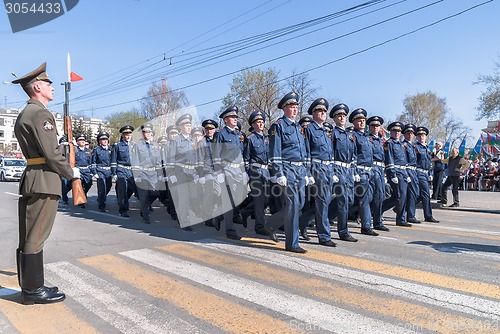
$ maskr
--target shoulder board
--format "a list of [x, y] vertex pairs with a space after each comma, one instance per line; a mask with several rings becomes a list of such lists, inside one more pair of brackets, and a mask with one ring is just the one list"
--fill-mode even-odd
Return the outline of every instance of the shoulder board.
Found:
[[248, 140], [249, 139], [255, 136], [255, 135], [253, 132], [249, 134], [247, 136]]

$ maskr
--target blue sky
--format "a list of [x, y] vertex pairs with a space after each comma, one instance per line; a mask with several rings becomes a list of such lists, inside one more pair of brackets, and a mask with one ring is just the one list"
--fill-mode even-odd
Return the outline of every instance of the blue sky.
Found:
[[[367, 1], [271, 0], [247, 1], [210, 1], [117, 0], [113, 1], [80, 1], [73, 10], [54, 20], [23, 32], [12, 34], [6, 13], [0, 11], [0, 39], [2, 46], [0, 69], [0, 81], [12, 81], [10, 73], [25, 74], [44, 61], [48, 62], [48, 72], [57, 89], [51, 110], [62, 111], [63, 87], [58, 84], [66, 80], [66, 55], [70, 51], [73, 71], [83, 76], [85, 80], [73, 84], [71, 112], [102, 118], [111, 113], [137, 107], [137, 102], [120, 104], [143, 97], [152, 81], [160, 81], [163, 74], [167, 73], [168, 85], [174, 88], [185, 87], [251, 66], [332, 39], [333, 41], [260, 66], [261, 70], [272, 67], [280, 71], [280, 78], [288, 77], [294, 70], [300, 72], [328, 63], [334, 63], [308, 73], [314, 85], [320, 87], [318, 95], [348, 104], [351, 108], [364, 107], [370, 115], [378, 114], [390, 120], [403, 111], [402, 99], [406, 96], [430, 90], [446, 100], [451, 112], [472, 128], [476, 138], [488, 120], [475, 121], [476, 109], [483, 86], [473, 84], [479, 74], [491, 74], [500, 54], [498, 35], [500, 7], [498, 1], [494, 1], [410, 35], [344, 59], [340, 59], [485, 2], [480, 0], [456, 0], [434, 1], [384, 1], [363, 10], [288, 36], [292, 39], [278, 43], [281, 39], [260, 46], [269, 46], [253, 52], [248, 50], [231, 59], [186, 73], [172, 73], [190, 53], [292, 25], [343, 10]], [[221, 102], [205, 103], [222, 98], [228, 93], [232, 75], [184, 89], [190, 103], [196, 105], [200, 115], [211, 116], [221, 108]], [[22, 107], [25, 96], [20, 88], [12, 85], [0, 85], [0, 102], [3, 108], [6, 99], [8, 107]], [[352, 32], [426, 5], [429, 7], [362, 31]], [[380, 10], [357, 18], [353, 17], [376, 9]], [[86, 99], [77, 97], [96, 91]], [[157, 69], [152, 74], [141, 76], [152, 69]], [[297, 35], [323, 28], [303, 36]], [[138, 70], [151, 66], [146, 72]], [[111, 82], [114, 88], [108, 92]]]

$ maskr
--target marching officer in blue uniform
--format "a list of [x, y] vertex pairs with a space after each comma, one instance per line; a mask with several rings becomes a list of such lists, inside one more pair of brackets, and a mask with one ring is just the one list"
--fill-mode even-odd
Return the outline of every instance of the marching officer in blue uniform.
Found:
[[[75, 167], [78, 167], [80, 171], [80, 176], [82, 187], [86, 196], [92, 185], [92, 177], [90, 169], [92, 162], [92, 152], [87, 148], [85, 146], [86, 139], [84, 135], [81, 134], [76, 137], [75, 158]], [[85, 204], [80, 204], [80, 208], [85, 208]]]
[[160, 146], [153, 140], [153, 127], [151, 123], [144, 123], [141, 127], [143, 137], [135, 144], [131, 148], [130, 157], [134, 178], [140, 203], [140, 213], [145, 224], [150, 224], [150, 206], [158, 194], [158, 181], [163, 179], [161, 168]]
[[120, 141], [114, 145], [111, 154], [111, 166], [112, 180], [116, 182], [116, 188], [115, 186], [119, 208], [119, 214], [123, 217], [129, 217], [128, 213], [129, 207], [129, 198], [137, 191], [134, 179], [130, 157], [130, 153], [134, 144], [131, 142], [132, 134], [134, 127], [130, 125], [126, 125], [121, 127], [119, 131], [121, 135]]
[[97, 181], [98, 197], [97, 199], [98, 203], [98, 207], [101, 212], [107, 212], [106, 205], [106, 198], [112, 186], [111, 167], [111, 148], [109, 145], [109, 133], [105, 132], [100, 132], [97, 136], [97, 140], [99, 144], [92, 152], [92, 157], [91, 172], [93, 175], [93, 179]]
[[407, 185], [411, 180], [408, 175], [406, 170], [407, 160], [407, 156], [403, 144], [400, 140], [402, 130], [404, 126], [401, 122], [392, 122], [388, 127], [391, 136], [384, 144], [386, 174], [392, 189], [392, 195], [396, 202], [395, 208], [396, 214], [396, 225], [401, 226], [409, 227], [412, 225], [406, 222], [406, 211], [407, 189]]
[[306, 253], [307, 251], [299, 246], [299, 218], [300, 212], [305, 202], [305, 186], [314, 183], [314, 179], [310, 174], [306, 167], [306, 163], [309, 159], [305, 144], [305, 139], [300, 126], [296, 123], [296, 119], [298, 112], [298, 107], [299, 95], [294, 92], [290, 92], [283, 97], [278, 104], [278, 108], [283, 110], [284, 115], [273, 123], [269, 131], [270, 147], [270, 175], [276, 179], [276, 183], [280, 186], [282, 208], [272, 216], [272, 226], [278, 226], [284, 224], [285, 235], [286, 239], [285, 244], [285, 249], [291, 252], [300, 253]]
[[242, 210], [243, 216], [248, 216], [254, 213], [255, 219], [255, 224], [254, 229], [257, 234], [269, 235], [272, 240], [279, 242], [276, 235], [269, 225], [265, 222], [265, 207], [269, 198], [270, 184], [270, 176], [268, 168], [269, 152], [269, 138], [264, 132], [264, 126], [266, 118], [265, 114], [260, 111], [253, 111], [249, 117], [249, 123], [252, 127], [253, 131], [247, 136], [243, 155], [247, 172], [249, 177], [250, 193], [253, 203]]
[[415, 149], [413, 142], [414, 136], [416, 130], [416, 126], [410, 123], [404, 126], [403, 131], [404, 140], [403, 141], [403, 146], [405, 149], [407, 157], [407, 165], [406, 170], [410, 180], [408, 184], [407, 197], [407, 223], [413, 223], [418, 224], [421, 222], [415, 218], [415, 214], [416, 210], [416, 206], [419, 196], [419, 186], [417, 174], [416, 170], [417, 166], [417, 159]]
[[416, 170], [423, 210], [425, 222], [429, 222], [437, 223], [440, 222], [433, 217], [430, 199], [430, 194], [429, 181], [433, 179], [430, 177], [431, 161], [432, 157], [426, 144], [426, 140], [429, 130], [425, 127], [421, 126], [416, 128], [416, 135], [417, 141], [415, 145], [416, 159], [417, 161], [416, 166]]
[[329, 107], [328, 101], [322, 97], [314, 100], [308, 109], [308, 114], [312, 115], [312, 120], [307, 128], [304, 129], [305, 135], [306, 149], [309, 153], [310, 159], [310, 165], [308, 162], [308, 167], [315, 181], [311, 188], [311, 193], [313, 193], [315, 198], [315, 213], [316, 229], [318, 236], [319, 244], [325, 246], [336, 247], [336, 243], [331, 240], [331, 232], [328, 214], [328, 210], [332, 197], [333, 184], [332, 177], [334, 173], [333, 162], [333, 144], [331, 134], [324, 125]]
[[[223, 111], [219, 117], [223, 119], [225, 126], [218, 132], [214, 134], [212, 150], [213, 155], [214, 169], [217, 176], [217, 182], [221, 186], [222, 202], [226, 232], [226, 237], [236, 240], [242, 239], [235, 230], [233, 218], [237, 215], [238, 207], [247, 196], [246, 184], [248, 180], [248, 176], [246, 173], [243, 158], [243, 152], [245, 136], [237, 129], [238, 116], [239, 110], [237, 106], [230, 106]], [[214, 226], [218, 231], [220, 228], [220, 219], [214, 219]]]
[[332, 183], [334, 184], [333, 193], [335, 197], [331, 205], [333, 209], [332, 217], [337, 215], [337, 229], [340, 240], [351, 242], [357, 242], [357, 239], [351, 236], [348, 230], [348, 211], [349, 207], [352, 203], [353, 195], [354, 174], [353, 169], [355, 165], [356, 151], [356, 140], [353, 133], [345, 129], [346, 122], [349, 108], [346, 104], [341, 103], [334, 106], [330, 112], [330, 117], [335, 121], [335, 127], [332, 132], [334, 167], [334, 173], [332, 177]]
[[372, 169], [373, 163], [373, 146], [365, 132], [367, 111], [362, 108], [356, 108], [349, 116], [349, 121], [354, 125], [354, 134], [356, 138], [356, 173], [354, 174], [355, 184], [355, 188], [354, 193], [358, 200], [359, 212], [361, 223], [361, 234], [376, 236], [379, 234], [372, 230], [372, 217], [370, 204], [373, 197], [372, 187], [370, 185], [373, 175]]
[[384, 147], [383, 149], [382, 139], [379, 134], [381, 126], [384, 122], [383, 118], [379, 116], [371, 116], [367, 121], [370, 133], [368, 139], [372, 145], [373, 155], [372, 177], [370, 183], [372, 191], [372, 196], [371, 209], [373, 221], [373, 229], [384, 231], [389, 231], [389, 227], [384, 226], [382, 219], [383, 209], [383, 204], [385, 197], [385, 187], [386, 185], [385, 180]]

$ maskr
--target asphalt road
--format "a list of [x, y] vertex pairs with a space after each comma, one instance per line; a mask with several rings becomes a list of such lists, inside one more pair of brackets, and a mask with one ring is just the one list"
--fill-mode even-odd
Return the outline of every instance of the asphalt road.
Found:
[[[311, 241], [300, 244], [310, 252], [302, 256], [283, 251], [284, 242], [277, 244], [253, 233], [253, 220], [246, 230], [238, 224], [237, 231], [245, 237], [237, 242], [225, 239], [222, 232], [197, 224], [192, 232], [183, 231], [171, 220], [162, 206], [155, 203], [151, 226], [143, 224], [139, 216], [137, 200], [132, 199], [130, 219], [119, 217], [114, 192], [109, 195], [109, 213], [98, 212], [94, 187], [87, 209], [60, 205], [53, 232], [44, 248], [46, 282], [55, 285], [67, 294], [66, 302], [52, 305], [25, 306], [21, 304], [15, 266], [15, 251], [18, 240], [17, 217], [17, 183], [0, 183], [0, 333], [283, 333], [306, 332], [369, 333], [439, 332], [444, 333], [498, 333], [500, 314], [500, 218], [498, 214], [452, 210], [435, 210], [434, 216], [442, 222], [438, 224], [424, 223], [408, 228], [395, 226], [393, 211], [387, 212], [385, 224], [391, 229], [377, 237], [361, 235], [359, 226], [352, 222], [349, 228], [359, 243], [340, 242], [333, 232], [338, 248], [328, 248], [318, 245], [314, 230], [310, 230]], [[423, 217], [419, 209], [416, 217]]]

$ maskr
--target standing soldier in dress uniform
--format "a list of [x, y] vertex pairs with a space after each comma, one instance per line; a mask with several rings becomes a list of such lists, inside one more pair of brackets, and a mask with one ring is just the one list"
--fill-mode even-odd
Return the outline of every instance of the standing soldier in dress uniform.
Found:
[[401, 122], [394, 122], [388, 125], [388, 129], [391, 137], [384, 143], [386, 173], [392, 189], [392, 194], [396, 201], [395, 212], [396, 210], [396, 225], [409, 227], [412, 225], [406, 222], [406, 211], [407, 189], [407, 185], [411, 180], [406, 171], [407, 158], [406, 153], [400, 138], [403, 125]]
[[131, 164], [130, 154], [133, 144], [131, 140], [134, 127], [130, 125], [122, 126], [119, 131], [121, 135], [120, 141], [114, 145], [111, 154], [111, 166], [112, 180], [116, 182], [116, 191], [119, 209], [119, 214], [123, 217], [129, 217], [128, 211], [129, 209], [129, 198], [137, 191]]
[[[235, 240], [241, 239], [234, 227], [234, 220], [239, 204], [246, 198], [247, 194], [246, 184], [248, 180], [248, 176], [245, 171], [243, 158], [244, 136], [237, 128], [238, 114], [239, 111], [237, 106], [230, 106], [218, 116], [223, 119], [225, 126], [218, 132], [214, 133], [213, 144], [213, 156], [215, 172], [217, 175], [217, 182], [221, 185], [222, 195], [222, 202], [226, 232], [226, 237]], [[218, 231], [220, 228], [220, 220], [214, 219], [214, 226]]]
[[152, 140], [153, 134], [153, 127], [151, 123], [144, 123], [141, 127], [143, 137], [137, 143], [132, 146], [130, 158], [136, 186], [140, 203], [140, 214], [145, 224], [150, 224], [150, 206], [152, 202], [157, 196], [157, 184], [159, 179], [163, 180], [163, 176], [161, 173], [161, 165], [160, 148], [158, 144]]
[[405, 125], [403, 131], [404, 138], [403, 143], [403, 147], [405, 148], [407, 159], [407, 165], [406, 170], [410, 180], [408, 184], [407, 197], [407, 222], [417, 224], [422, 223], [415, 218], [416, 206], [419, 196], [419, 192], [418, 179], [416, 170], [417, 162], [417, 158], [414, 145], [413, 144], [413, 140], [416, 129], [416, 126], [410, 123]]
[[68, 162], [57, 149], [57, 136], [56, 123], [53, 115], [46, 107], [53, 98], [54, 89], [46, 72], [46, 63], [43, 63], [39, 68], [13, 81], [12, 84], [20, 84], [29, 97], [27, 105], [19, 115], [14, 126], [14, 132], [24, 156], [27, 160], [27, 166], [19, 182], [19, 192], [20, 196], [18, 208], [19, 218], [19, 245], [16, 253], [17, 261], [18, 279], [21, 290], [21, 299], [24, 304], [45, 304], [59, 302], [65, 300], [65, 294], [59, 291], [57, 287], [45, 287], [44, 282], [43, 253], [44, 244], [51, 232], [57, 212], [58, 200], [61, 195], [61, 176], [67, 179], [80, 178], [79, 168], [71, 168]]
[[[241, 211], [244, 217], [254, 214], [255, 218], [255, 224], [254, 229], [257, 234], [265, 235], [269, 235], [272, 240], [279, 242], [276, 235], [269, 225], [265, 222], [265, 207], [269, 198], [270, 176], [268, 168], [269, 146], [269, 138], [263, 131], [266, 118], [265, 114], [260, 111], [253, 111], [249, 117], [249, 123], [254, 130], [247, 136], [243, 155], [247, 172], [250, 180], [250, 196], [252, 197], [253, 203]], [[248, 212], [252, 207], [254, 212]]]
[[441, 192], [445, 167], [442, 161], [445, 157], [443, 147], [443, 143], [439, 141], [435, 143], [435, 152], [430, 153], [434, 155], [431, 160], [434, 164], [433, 169], [433, 190], [431, 199], [441, 200]]
[[[80, 177], [83, 189], [86, 197], [92, 185], [92, 178], [90, 168], [92, 161], [92, 153], [89, 149], [85, 147], [86, 138], [83, 134], [79, 134], [81, 135], [76, 136], [76, 141], [77, 145], [75, 149], [75, 166], [79, 168], [80, 172]], [[80, 208], [85, 208], [85, 204], [80, 204]]]
[[357, 242], [358, 239], [351, 236], [348, 230], [348, 210], [352, 202], [353, 192], [354, 174], [352, 168], [355, 162], [356, 146], [354, 134], [346, 130], [345, 126], [349, 109], [346, 104], [341, 103], [334, 106], [330, 112], [330, 117], [335, 121], [335, 127], [332, 133], [333, 147], [334, 173], [332, 176], [332, 182], [334, 186], [333, 194], [336, 196], [332, 202], [331, 206], [333, 209], [334, 213], [330, 213], [332, 217], [337, 215], [337, 229], [340, 240], [351, 242]]
[[416, 128], [416, 134], [417, 142], [415, 147], [417, 162], [416, 169], [418, 180], [423, 209], [425, 222], [432, 222], [437, 223], [440, 222], [433, 217], [430, 199], [430, 191], [429, 187], [431, 162], [431, 155], [426, 144], [426, 140], [429, 130], [425, 127], [421, 126]]
[[305, 202], [305, 187], [310, 184], [314, 183], [314, 179], [310, 174], [306, 167], [305, 162], [309, 160], [306, 149], [304, 136], [301, 127], [295, 121], [298, 111], [298, 107], [299, 95], [294, 92], [290, 92], [283, 97], [278, 104], [278, 108], [283, 110], [284, 115], [273, 123], [269, 131], [270, 147], [270, 175], [276, 179], [276, 183], [280, 186], [281, 202], [282, 208], [272, 216], [272, 222], [271, 226], [278, 226], [284, 224], [285, 236], [285, 250], [296, 253], [306, 253], [307, 251], [299, 246], [299, 218], [300, 212]]
[[369, 140], [373, 146], [373, 165], [372, 170], [373, 176], [370, 183], [371, 185], [373, 196], [371, 204], [371, 209], [374, 229], [384, 231], [390, 231], [383, 223], [382, 218], [383, 210], [382, 210], [385, 197], [385, 176], [384, 151], [381, 137], [380, 137], [379, 133], [381, 126], [384, 122], [383, 118], [379, 116], [371, 116], [367, 121], [370, 133], [368, 137]]
[[196, 144], [191, 135], [192, 125], [192, 116], [189, 114], [183, 114], [176, 121], [176, 125], [180, 130], [179, 136], [172, 142], [169, 149], [167, 161], [170, 168], [167, 173], [169, 181], [169, 188], [174, 200], [176, 207], [178, 222], [183, 229], [190, 232], [192, 223], [189, 219], [189, 211], [191, 207], [189, 203], [195, 203], [197, 192], [195, 180], [199, 177], [196, 170], [198, 162], [196, 150]]
[[370, 184], [373, 178], [373, 173], [372, 169], [373, 163], [373, 146], [365, 132], [367, 111], [361, 107], [353, 111], [349, 116], [349, 121], [354, 125], [354, 134], [356, 137], [356, 173], [354, 174], [355, 184], [354, 193], [358, 200], [359, 212], [361, 223], [361, 234], [376, 236], [379, 234], [372, 230], [372, 216], [370, 204], [373, 198], [373, 192]]
[[98, 203], [98, 207], [101, 212], [107, 212], [106, 205], [106, 198], [112, 186], [111, 169], [111, 147], [108, 145], [109, 141], [109, 134], [106, 132], [100, 132], [97, 136], [97, 140], [99, 144], [93, 151], [92, 156], [91, 172], [93, 175], [93, 179], [97, 181], [98, 197], [97, 199]]
[[324, 126], [329, 106], [328, 101], [322, 97], [314, 100], [308, 109], [308, 114], [312, 115], [313, 120], [305, 130], [305, 140], [306, 148], [311, 159], [308, 167], [315, 181], [309, 188], [315, 199], [315, 216], [316, 228], [319, 244], [325, 246], [336, 247], [336, 243], [331, 240], [331, 232], [328, 214], [328, 210], [332, 197], [333, 184], [332, 177], [334, 173], [333, 166], [333, 144], [331, 134]]

